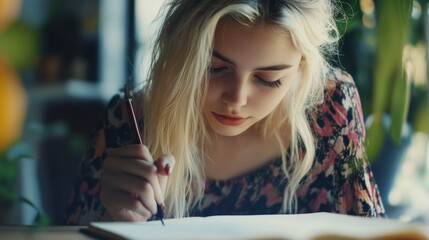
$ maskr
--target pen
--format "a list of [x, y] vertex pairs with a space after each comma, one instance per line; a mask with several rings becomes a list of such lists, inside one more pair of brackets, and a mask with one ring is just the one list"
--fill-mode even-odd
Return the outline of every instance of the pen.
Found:
[[[130, 90], [128, 84], [126, 84], [125, 87], [124, 91], [126, 100], [126, 106], [128, 115], [130, 122], [131, 127], [135, 136], [134, 137], [138, 142], [139, 144], [143, 144], [143, 142], [137, 122], [134, 111], [132, 103], [132, 98], [130, 92]], [[162, 208], [158, 202], [157, 205], [157, 216], [160, 220], [163, 225], [165, 225], [163, 220], [164, 212]]]

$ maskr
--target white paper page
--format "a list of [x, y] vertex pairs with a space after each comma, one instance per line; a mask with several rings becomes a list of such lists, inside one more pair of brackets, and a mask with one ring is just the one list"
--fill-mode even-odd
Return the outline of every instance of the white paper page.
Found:
[[102, 223], [91, 223], [92, 226], [112, 232], [127, 239], [243, 239], [310, 239], [325, 234], [334, 234], [353, 237], [360, 239], [396, 233], [402, 231], [415, 229], [429, 238], [429, 231], [428, 227], [411, 225], [396, 221], [380, 219], [373, 219], [326, 213], [313, 213], [311, 214], [285, 215], [260, 215], [238, 216], [227, 216], [197, 217], [174, 219], [165, 219], [165, 227], [159, 221], [140, 223], [126, 223], [122, 222]]

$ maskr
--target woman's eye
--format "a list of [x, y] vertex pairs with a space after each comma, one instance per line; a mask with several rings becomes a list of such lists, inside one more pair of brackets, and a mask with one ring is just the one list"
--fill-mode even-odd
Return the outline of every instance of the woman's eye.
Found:
[[208, 70], [209, 73], [214, 74], [219, 73], [227, 69], [226, 67], [209, 67]]
[[282, 80], [278, 79], [274, 81], [269, 81], [262, 79], [258, 77], [256, 77], [256, 81], [263, 86], [273, 88], [279, 88], [281, 85], [281, 81]]

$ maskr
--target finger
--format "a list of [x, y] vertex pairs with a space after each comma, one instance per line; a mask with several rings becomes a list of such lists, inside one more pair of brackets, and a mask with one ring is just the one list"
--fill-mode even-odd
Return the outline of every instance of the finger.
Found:
[[155, 178], [158, 170], [156, 166], [152, 163], [147, 161], [136, 159], [125, 159], [118, 157], [109, 157], [105, 162], [103, 166], [104, 171], [117, 172], [121, 172], [133, 175], [149, 182], [151, 178]]
[[164, 200], [164, 193], [165, 193], [168, 176], [171, 172], [171, 171], [175, 164], [175, 158], [171, 155], [163, 155], [154, 162], [158, 169], [158, 172], [157, 177], [159, 185], [158, 186], [154, 186], [155, 196], [156, 202], [165, 207]]
[[175, 165], [175, 160], [174, 156], [170, 155], [163, 155], [156, 160], [155, 163], [158, 169], [158, 178], [162, 192], [163, 196], [165, 192], [167, 183], [168, 177], [171, 173]]
[[[110, 184], [114, 184], [119, 187], [120, 185], [127, 186], [128, 189], [131, 188], [130, 192], [143, 193], [146, 186], [146, 184], [150, 184], [154, 192], [154, 196], [156, 203], [163, 204], [163, 196], [158, 177], [158, 168], [152, 163], [145, 161], [140, 160], [130, 161], [125, 161], [117, 160], [112, 162], [111, 169], [116, 169], [110, 172], [112, 173], [116, 173], [124, 179], [127, 175], [132, 176], [137, 179], [132, 180], [132, 179], [125, 180], [125, 179], [121, 182], [112, 181]], [[131, 183], [133, 182], [138, 185], [128, 184]], [[136, 180], [140, 179], [141, 181]]]
[[170, 174], [172, 170], [175, 165], [175, 161], [176, 163], [174, 156], [170, 155], [162, 155], [162, 156], [158, 158], [155, 162], [156, 167], [157, 165], [158, 170], [158, 174], [160, 174], [166, 176], [170, 175]]
[[154, 190], [155, 194], [155, 199], [157, 203], [161, 204], [164, 202], [162, 193], [157, 174], [158, 169], [154, 164], [152, 157], [148, 149], [145, 145], [129, 145], [120, 148], [114, 149], [110, 149], [108, 152], [109, 156], [105, 162], [106, 168], [112, 169], [114, 171], [122, 171], [133, 174], [139, 176], [143, 178], [151, 184]]
[[142, 179], [129, 174], [119, 173], [115, 172], [115, 173], [108, 172], [103, 174], [104, 176], [102, 180], [102, 187], [107, 186], [113, 189], [119, 190], [123, 192], [127, 192], [129, 196], [135, 195], [139, 198], [143, 205], [152, 213], [156, 213], [157, 209], [156, 203], [155, 201], [154, 192], [153, 188], [150, 183]]
[[132, 197], [129, 193], [117, 190], [118, 191], [101, 191], [101, 198], [102, 202], [111, 216], [115, 221], [147, 221], [151, 217], [153, 213], [147, 209], [141, 201], [137, 198]]

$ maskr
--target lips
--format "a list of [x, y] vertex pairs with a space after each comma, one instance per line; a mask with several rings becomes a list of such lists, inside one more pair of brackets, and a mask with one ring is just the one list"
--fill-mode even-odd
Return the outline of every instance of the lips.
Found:
[[236, 126], [240, 125], [246, 121], [246, 118], [239, 117], [235, 117], [227, 115], [217, 114], [218, 113], [213, 113], [213, 114], [217, 121], [219, 121], [221, 124], [231, 126]]

